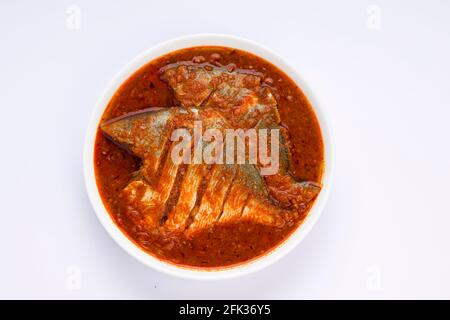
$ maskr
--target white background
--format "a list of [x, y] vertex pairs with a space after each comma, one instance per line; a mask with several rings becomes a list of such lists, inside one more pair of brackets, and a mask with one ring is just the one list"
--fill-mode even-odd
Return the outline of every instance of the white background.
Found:
[[[0, 80], [1, 140], [0, 171], [0, 298], [160, 298], [450, 298], [450, 59], [450, 1], [231, 1], [160, 1], [128, 1], [3, 1], [0, 5]], [[315, 228], [293, 252], [269, 268], [243, 278], [216, 282], [199, 282], [177, 279], [146, 268], [117, 246], [99, 223], [87, 198], [82, 177], [82, 149], [85, 130], [96, 100], [111, 78], [133, 57], [148, 47], [180, 35], [209, 32], [234, 34], [254, 40], [273, 49], [297, 68], [326, 108], [333, 127], [336, 156], [335, 179], [328, 204]], [[66, 25], [66, 10], [72, 3], [81, 8], [81, 30], [70, 30]], [[377, 5], [381, 12], [381, 28], [377, 30], [367, 25], [369, 5]]]

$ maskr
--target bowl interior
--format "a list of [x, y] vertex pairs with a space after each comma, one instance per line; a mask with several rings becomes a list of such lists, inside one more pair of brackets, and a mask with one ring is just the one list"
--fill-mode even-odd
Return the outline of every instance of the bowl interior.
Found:
[[[331, 142], [328, 125], [322, 107], [307, 85], [297, 72], [281, 58], [270, 50], [251, 41], [227, 35], [202, 34], [182, 37], [161, 44], [147, 50], [136, 57], [117, 74], [98, 100], [89, 123], [85, 141], [84, 156], [84, 178], [90, 200], [99, 219], [109, 234], [125, 251], [144, 264], [162, 272], [181, 277], [195, 279], [221, 279], [244, 275], [262, 269], [282, 257], [295, 247], [306, 235], [318, 219], [327, 199], [330, 187], [332, 166], [331, 151]], [[113, 95], [123, 82], [143, 66], [152, 60], [173, 51], [185, 48], [210, 45], [230, 47], [250, 52], [269, 61], [280, 69], [293, 79], [302, 90], [310, 102], [313, 108], [320, 125], [324, 146], [324, 156], [325, 162], [322, 180], [322, 189], [302, 224], [282, 243], [278, 245], [275, 249], [260, 257], [245, 263], [234, 266], [209, 270], [183, 267], [162, 261], [145, 252], [138, 247], [117, 227], [104, 206], [97, 188], [94, 169], [94, 151], [96, 132], [103, 113]]]

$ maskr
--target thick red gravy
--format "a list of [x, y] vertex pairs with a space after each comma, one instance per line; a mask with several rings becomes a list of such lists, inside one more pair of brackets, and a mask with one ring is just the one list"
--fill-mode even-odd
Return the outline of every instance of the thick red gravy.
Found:
[[[182, 61], [194, 61], [200, 57], [225, 65], [234, 64], [237, 68], [254, 70], [264, 74], [265, 84], [271, 87], [277, 101], [282, 123], [289, 133], [292, 158], [292, 173], [296, 178], [320, 183], [324, 164], [324, 150], [320, 127], [311, 105], [299, 87], [288, 76], [275, 66], [267, 61], [250, 53], [235, 49], [223, 47], [194, 47], [173, 52], [151, 61], [136, 72], [121, 85], [109, 103], [103, 115], [101, 122], [132, 112], [152, 107], [166, 108], [174, 105], [173, 93], [160, 78], [159, 70], [167, 64]], [[289, 236], [303, 222], [304, 216], [298, 218], [296, 223], [280, 229], [253, 224], [243, 223], [229, 226], [215, 227], [191, 239], [168, 237], [138, 229], [121, 211], [119, 193], [128, 183], [140, 165], [140, 160], [106, 138], [99, 128], [97, 132], [95, 147], [95, 170], [97, 183], [102, 200], [113, 219], [123, 232], [143, 250], [160, 259], [179, 265], [194, 267], [209, 268], [230, 266], [245, 262], [262, 255], [274, 248]]]

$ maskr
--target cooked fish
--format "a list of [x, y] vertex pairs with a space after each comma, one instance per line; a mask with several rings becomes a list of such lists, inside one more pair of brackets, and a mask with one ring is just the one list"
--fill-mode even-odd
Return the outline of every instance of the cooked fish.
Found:
[[162, 77], [174, 90], [176, 99], [185, 107], [200, 107], [213, 93], [217, 91], [223, 99], [223, 103], [232, 104], [241, 99], [246, 97], [255, 91], [261, 84], [261, 74], [256, 72], [239, 70], [232, 72], [228, 72], [226, 68], [221, 68], [213, 66], [209, 64], [195, 64], [188, 62], [177, 62], [179, 63], [169, 64], [161, 69]]
[[[265, 176], [265, 181], [273, 197], [282, 204], [286, 206], [298, 204], [302, 208], [317, 196], [320, 190], [320, 185], [313, 182], [298, 182], [290, 173], [290, 156], [285, 129], [280, 126], [281, 120], [278, 111], [277, 103], [270, 89], [266, 86], [261, 85], [262, 81], [260, 73], [252, 71], [238, 69], [230, 72], [226, 67], [216, 67], [207, 63], [197, 64], [185, 62], [166, 65], [162, 70], [162, 79], [168, 83], [181, 105], [185, 107], [196, 106], [217, 110], [221, 115], [227, 119], [234, 128], [280, 129], [279, 153], [280, 165], [278, 173], [272, 176]], [[290, 190], [286, 192], [280, 190]]]
[[[162, 72], [162, 76], [173, 89], [180, 106], [154, 110], [145, 110], [102, 123], [101, 128], [106, 135], [142, 159], [142, 164], [134, 179], [123, 189], [121, 196], [126, 204], [125, 212], [136, 224], [147, 229], [157, 229], [163, 232], [183, 233], [189, 237], [217, 225], [246, 221], [274, 227], [281, 227], [293, 221], [299, 213], [303, 212], [320, 191], [320, 186], [311, 182], [298, 182], [289, 173], [290, 158], [284, 134], [280, 138], [281, 167], [276, 175], [262, 177], [260, 163], [227, 164], [215, 163], [175, 163], [171, 156], [177, 146], [171, 139], [172, 132], [180, 127], [192, 133], [195, 121], [200, 121], [208, 128], [215, 128], [222, 132], [227, 129], [270, 128], [281, 128], [276, 101], [269, 89], [261, 86], [260, 74], [238, 71], [232, 72], [205, 64], [197, 65], [188, 64], [168, 65]], [[202, 149], [208, 146], [208, 142], [201, 142]]]

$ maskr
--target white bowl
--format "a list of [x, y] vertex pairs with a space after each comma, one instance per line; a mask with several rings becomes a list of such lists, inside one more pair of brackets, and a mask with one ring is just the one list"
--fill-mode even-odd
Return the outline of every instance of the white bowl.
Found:
[[[91, 118], [86, 135], [84, 151], [84, 175], [86, 187], [90, 200], [99, 219], [112, 238], [129, 254], [147, 266], [165, 273], [185, 278], [196, 279], [222, 279], [245, 275], [266, 267], [285, 255], [301, 242], [311, 229], [318, 219], [325, 205], [330, 190], [332, 163], [331, 137], [324, 113], [318, 101], [297, 71], [276, 54], [270, 50], [252, 41], [228, 35], [206, 34], [201, 34], [181, 37], [163, 43], [149, 49], [140, 54], [129, 63], [119, 72], [108, 86], [97, 102]], [[287, 239], [273, 250], [258, 258], [236, 266], [209, 270], [183, 267], [160, 260], [142, 250], [128, 238], [117, 226], [104, 206], [97, 187], [94, 170], [94, 151], [96, 132], [103, 113], [113, 95], [123, 82], [143, 66], [154, 59], [176, 50], [196, 46], [225, 46], [240, 49], [252, 53], [269, 61], [279, 68], [292, 78], [302, 90], [312, 105], [320, 125], [324, 144], [325, 160], [325, 166], [322, 181], [323, 187], [304, 221]]]

